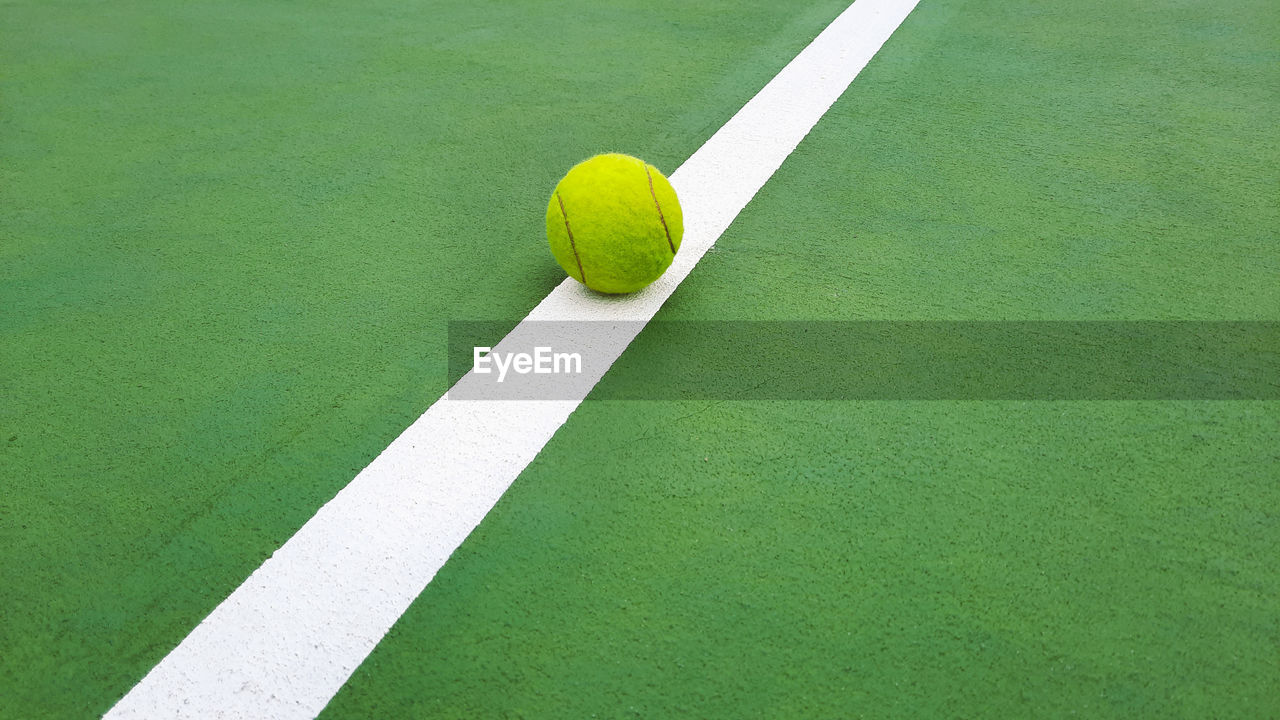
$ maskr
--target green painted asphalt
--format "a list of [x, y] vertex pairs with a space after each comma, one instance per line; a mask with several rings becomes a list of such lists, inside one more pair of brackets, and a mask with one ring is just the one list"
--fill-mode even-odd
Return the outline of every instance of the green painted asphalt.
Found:
[[[550, 189], [572, 164], [598, 151], [627, 151], [670, 173], [843, 8], [840, 2], [585, 3], [163, 4], [133, 0], [116, 4], [8, 2], [0, 6], [0, 662], [0, 718], [82, 717], [103, 712], [444, 390], [447, 321], [519, 321], [563, 276], [544, 245], [543, 214]], [[1280, 585], [1267, 562], [1277, 545], [1279, 413], [1274, 402], [707, 402], [585, 402], [338, 695], [323, 717], [920, 717], [924, 716], [1263, 717], [1277, 713]], [[1266, 2], [1115, 4], [925, 0], [674, 295], [659, 320], [1279, 320], [1280, 19]], [[625, 384], [628, 370], [666, 359], [642, 337], [598, 389]]]

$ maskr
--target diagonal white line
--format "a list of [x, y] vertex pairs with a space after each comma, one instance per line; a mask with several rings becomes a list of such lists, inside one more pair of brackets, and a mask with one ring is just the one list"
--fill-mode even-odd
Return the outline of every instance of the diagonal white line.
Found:
[[[311, 718], [317, 715], [581, 401], [450, 401], [447, 392], [247, 579], [105, 715], [109, 718]], [[835, 20], [670, 177], [685, 210], [686, 234], [676, 260], [660, 280], [624, 301], [593, 295], [568, 278], [539, 304], [524, 321], [622, 320], [621, 330], [591, 354], [611, 364], [913, 9], [918, 0], [858, 0]]]

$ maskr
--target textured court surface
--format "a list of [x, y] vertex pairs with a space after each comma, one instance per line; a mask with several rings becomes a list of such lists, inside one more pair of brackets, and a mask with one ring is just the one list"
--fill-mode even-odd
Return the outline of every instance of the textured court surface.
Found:
[[[624, 150], [669, 171], [679, 165], [844, 7], [844, 3], [371, 3], [348, 5], [3, 2], [0, 8], [0, 718], [79, 717], [102, 714], [446, 388], [446, 323], [463, 319], [520, 320], [562, 277], [541, 238], [547, 193], [568, 166], [599, 150]], [[748, 376], [737, 400], [590, 401], [575, 413], [329, 706], [324, 717], [928, 717], [932, 716], [1267, 717], [1280, 714], [1280, 585], [1271, 556], [1280, 542], [1280, 410], [1274, 401], [752, 401]], [[659, 320], [1280, 320], [1280, 18], [1267, 2], [1115, 4], [925, 0], [670, 299]], [[643, 334], [597, 391], [681, 350], [645, 344]]]

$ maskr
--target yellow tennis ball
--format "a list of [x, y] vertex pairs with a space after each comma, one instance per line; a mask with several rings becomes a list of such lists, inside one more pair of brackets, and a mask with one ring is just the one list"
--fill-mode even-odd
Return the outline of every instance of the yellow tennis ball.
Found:
[[595, 290], [606, 293], [629, 293], [643, 288], [658, 278], [670, 265], [679, 248], [683, 232], [683, 218], [676, 192], [667, 179], [655, 167], [628, 155], [612, 153], [595, 156], [574, 166], [559, 182], [549, 201], [546, 217], [547, 236], [554, 258], [570, 276]]

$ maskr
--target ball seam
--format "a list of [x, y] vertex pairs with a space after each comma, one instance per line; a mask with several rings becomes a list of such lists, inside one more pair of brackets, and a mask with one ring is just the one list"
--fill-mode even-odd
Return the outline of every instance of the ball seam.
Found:
[[581, 281], [586, 285], [586, 280], [581, 259], [578, 253], [563, 200], [557, 190], [556, 197], [560, 207], [566, 230], [572, 251], [579, 270]]
[[652, 178], [648, 165], [646, 163], [645, 168], [646, 176], [648, 180], [649, 188], [659, 215], [659, 218], [664, 229], [669, 246], [674, 256], [676, 250], [660, 204], [657, 197]]

